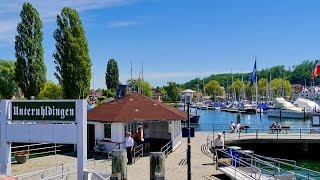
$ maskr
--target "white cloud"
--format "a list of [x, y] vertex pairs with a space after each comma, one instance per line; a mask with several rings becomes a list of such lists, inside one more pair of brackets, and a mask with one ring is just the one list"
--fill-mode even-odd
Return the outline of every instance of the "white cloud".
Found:
[[108, 25], [109, 29], [110, 28], [125, 27], [132, 26], [137, 24], [137, 22], [131, 21], [111, 21], [113, 22], [109, 22]]
[[[80, 12], [89, 10], [98, 9], [108, 8], [116, 6], [120, 6], [129, 5], [139, 0], [72, 0], [74, 1], [68, 0], [29, 0], [30, 3], [39, 11], [40, 17], [44, 23], [51, 22], [55, 20], [56, 16], [61, 10], [63, 7], [68, 6], [74, 8]], [[22, 6], [22, 4], [26, 1], [22, 0], [18, 0], [14, 1], [10, 0], [1, 0], [0, 7], [0, 45], [2, 45], [14, 42], [14, 36], [16, 32], [16, 28], [17, 24], [20, 20], [20, 17], [19, 17]]]

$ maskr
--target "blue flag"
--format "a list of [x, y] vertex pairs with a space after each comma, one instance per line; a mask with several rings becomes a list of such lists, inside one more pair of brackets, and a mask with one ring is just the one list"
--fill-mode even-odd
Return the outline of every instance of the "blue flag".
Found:
[[249, 76], [250, 84], [250, 88], [252, 86], [255, 81], [257, 77], [256, 68], [256, 59], [255, 62], [253, 70], [251, 73], [250, 78]]

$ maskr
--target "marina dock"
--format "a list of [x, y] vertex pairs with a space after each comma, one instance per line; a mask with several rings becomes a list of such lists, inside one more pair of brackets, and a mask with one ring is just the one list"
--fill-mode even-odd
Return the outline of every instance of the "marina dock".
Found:
[[[191, 138], [191, 165], [192, 179], [218, 179], [222, 176], [226, 177], [225, 175], [231, 176], [234, 173], [235, 169], [231, 167], [216, 168], [216, 164], [213, 163], [213, 158], [212, 154], [209, 150], [210, 140], [213, 136], [213, 132], [196, 132], [195, 138]], [[165, 159], [165, 178], [171, 180], [178, 180], [187, 179], [187, 165], [186, 154], [187, 146], [187, 139], [183, 139], [181, 145]], [[25, 174], [25, 173], [61, 165], [63, 163], [75, 163], [77, 158], [63, 155], [55, 155], [51, 156], [43, 157], [28, 160], [25, 164], [12, 164], [12, 171], [13, 175]], [[150, 170], [149, 168], [150, 158], [146, 153], [145, 156], [139, 159], [132, 165], [128, 165], [128, 179], [149, 179]], [[300, 134], [279, 134], [277, 139], [282, 141], [299, 140], [320, 141], [319, 134], [302, 134], [300, 139]], [[111, 171], [111, 161], [108, 162], [104, 162], [103, 168], [98, 170], [88, 163], [89, 164], [88, 169], [92, 169], [108, 175]], [[234, 142], [239, 140], [239, 133], [225, 133], [226, 143]], [[276, 140], [277, 138], [276, 134], [266, 133], [258, 133], [259, 140]], [[240, 140], [256, 140], [256, 133], [240, 133]], [[97, 160], [97, 164], [102, 162], [105, 160]], [[261, 173], [260, 179], [266, 178]], [[248, 177], [244, 179], [253, 179]], [[39, 179], [38, 177], [33, 179]]]

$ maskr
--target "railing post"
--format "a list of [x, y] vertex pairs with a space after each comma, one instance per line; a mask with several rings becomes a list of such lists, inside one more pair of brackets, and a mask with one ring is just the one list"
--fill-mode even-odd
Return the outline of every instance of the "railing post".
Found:
[[136, 152], [135, 154], [136, 148], [134, 146], [133, 151], [133, 162], [135, 165], [136, 157]]
[[258, 141], [258, 128], [256, 131], [256, 138]]
[[300, 140], [301, 138], [301, 127], [300, 129]]
[[56, 142], [54, 145], [54, 150], [55, 156], [57, 154], [56, 151], [57, 151], [56, 146]]

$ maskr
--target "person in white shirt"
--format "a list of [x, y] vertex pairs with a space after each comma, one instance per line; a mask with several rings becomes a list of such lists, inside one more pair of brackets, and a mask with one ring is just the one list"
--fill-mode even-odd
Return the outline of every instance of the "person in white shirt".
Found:
[[[221, 138], [221, 133], [218, 133], [218, 136], [214, 139], [213, 146], [214, 149], [224, 149], [224, 141], [222, 137]], [[222, 157], [222, 153], [219, 151], [217, 151], [218, 158], [221, 158]]]
[[150, 128], [149, 130], [147, 123], [144, 128], [144, 132], [143, 130], [144, 134], [143, 136], [144, 138], [144, 147], [145, 151], [149, 151], [150, 149]]
[[127, 154], [128, 162], [127, 164], [132, 164], [132, 152], [134, 144], [134, 141], [132, 137], [131, 138], [131, 133], [129, 132], [127, 132], [127, 135], [125, 143], [126, 145]]
[[221, 138], [221, 133], [218, 133], [218, 135], [214, 140], [214, 141], [213, 145], [215, 149], [224, 149], [224, 141], [222, 137]]

